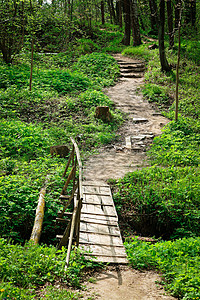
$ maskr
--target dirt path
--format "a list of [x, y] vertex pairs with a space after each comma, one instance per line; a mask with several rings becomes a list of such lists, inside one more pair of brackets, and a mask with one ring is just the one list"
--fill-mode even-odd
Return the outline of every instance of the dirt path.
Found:
[[119, 131], [120, 138], [119, 142], [100, 149], [99, 154], [93, 156], [85, 163], [84, 176], [86, 180], [106, 180], [110, 178], [119, 178], [124, 176], [128, 172], [147, 166], [146, 157], [146, 149], [152, 141], [154, 136], [161, 134], [161, 128], [169, 121], [154, 110], [151, 104], [144, 100], [139, 90], [141, 84], [143, 84], [143, 80], [144, 64], [138, 61], [118, 55], [115, 56], [121, 68], [121, 72], [122, 76], [116, 85], [105, 90], [105, 92], [113, 101], [118, 109], [119, 109], [127, 114], [127, 119]]
[[[118, 178], [122, 177], [128, 172], [148, 166], [146, 159], [146, 149], [152, 141], [155, 136], [161, 134], [161, 128], [168, 123], [168, 120], [155, 111], [151, 105], [144, 99], [138, 90], [143, 81], [143, 75], [145, 67], [143, 63], [132, 59], [123, 57], [120, 54], [115, 56], [120, 66], [121, 70], [121, 78], [115, 86], [108, 88], [105, 92], [114, 102], [116, 107], [127, 114], [127, 119], [122, 127], [119, 131], [120, 138], [119, 142], [100, 149], [99, 154], [93, 156], [85, 163], [84, 172], [84, 179], [92, 181], [106, 180], [110, 178]], [[162, 299], [171, 300], [176, 298], [163, 294], [165, 293], [161, 286], [155, 283], [161, 281], [160, 276], [153, 272], [140, 272], [127, 267], [120, 266], [116, 267], [109, 267], [100, 273], [96, 274], [94, 283], [86, 283], [87, 290], [83, 299], [124, 300], [141, 300]]]

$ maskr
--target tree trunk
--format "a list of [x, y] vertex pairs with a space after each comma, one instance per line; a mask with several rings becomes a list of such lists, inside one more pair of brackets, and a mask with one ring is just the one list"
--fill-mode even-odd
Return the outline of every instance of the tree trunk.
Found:
[[192, 26], [195, 27], [196, 23], [196, 0], [191, 0], [191, 18]]
[[163, 71], [167, 71], [167, 72], [171, 70], [171, 68], [168, 63], [165, 52], [164, 38], [165, 20], [165, 0], [160, 0], [160, 4], [159, 19], [159, 30], [158, 34], [159, 44], [159, 53], [160, 57], [161, 69]]
[[130, 0], [123, 0], [123, 7], [124, 17], [125, 29], [124, 36], [122, 42], [123, 44], [127, 46], [130, 45], [131, 26], [130, 11]]
[[121, 29], [122, 27], [122, 5], [121, 0], [117, 0], [116, 3], [116, 8], [117, 22]]
[[102, 0], [101, 3], [101, 15], [102, 25], [106, 24], [105, 23], [105, 19], [104, 8], [104, 0]]
[[180, 37], [181, 21], [181, 15], [182, 1], [180, 0], [180, 11], [179, 15], [178, 32], [178, 53], [177, 57], [176, 74], [176, 83], [175, 100], [175, 121], [179, 120], [178, 119], [178, 95], [179, 79], [179, 72], [180, 58], [180, 54], [181, 42]]
[[179, 29], [178, 28], [179, 21], [180, 11], [181, 6], [180, 5], [180, 0], [176, 0], [175, 9], [175, 30]]
[[196, 20], [196, 0], [191, 0], [189, 1], [185, 1], [185, 23], [188, 24], [192, 24], [192, 26], [195, 26]]
[[153, 34], [157, 34], [158, 32], [158, 21], [157, 6], [155, 0], [149, 0], [149, 3], [151, 15], [151, 29]]
[[192, 26], [195, 27], [196, 23], [196, 0], [191, 0], [191, 12]]
[[34, 40], [32, 37], [31, 50], [31, 65], [30, 76], [29, 89], [31, 92], [32, 88], [32, 80], [33, 66], [33, 59], [34, 45]]
[[173, 13], [171, 0], [167, 0], [167, 9], [168, 21], [169, 41], [169, 48], [172, 49], [174, 45], [174, 39], [173, 24]]
[[132, 26], [133, 42], [133, 46], [136, 46], [141, 45], [140, 27], [139, 23], [138, 14], [137, 0], [131, 0], [131, 14]]
[[117, 24], [116, 16], [114, 7], [113, 0], [107, 0], [110, 14], [112, 21], [114, 21], [115, 24]]
[[111, 5], [110, 0], [107, 0], [108, 8], [110, 16], [110, 21], [112, 25], [113, 23], [113, 19]]

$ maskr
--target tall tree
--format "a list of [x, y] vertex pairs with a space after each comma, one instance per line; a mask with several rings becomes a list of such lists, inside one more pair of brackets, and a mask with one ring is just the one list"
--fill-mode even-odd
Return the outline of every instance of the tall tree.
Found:
[[160, 0], [159, 7], [159, 28], [158, 32], [159, 46], [159, 53], [161, 66], [161, 70], [164, 71], [170, 71], [171, 69], [170, 65], [169, 65], [166, 57], [164, 41], [165, 29], [165, 0]]
[[173, 24], [173, 13], [171, 0], [167, 0], [167, 13], [168, 27], [169, 41], [169, 45], [170, 49], [172, 49], [174, 45], [174, 39]]
[[133, 45], [136, 46], [140, 45], [141, 43], [140, 27], [139, 22], [138, 13], [137, 0], [131, 0], [131, 15], [132, 27], [133, 41]]
[[155, 0], [149, 0], [150, 13], [151, 19], [151, 29], [152, 33], [157, 35], [158, 31], [158, 18], [157, 9], [157, 5]]
[[121, 0], [117, 0], [116, 3], [116, 10], [117, 18], [117, 22], [119, 25], [121, 29], [122, 27], [122, 2]]
[[106, 24], [105, 23], [105, 17], [104, 4], [104, 0], [102, 0], [101, 3], [101, 17], [102, 25]]
[[185, 1], [185, 23], [188, 24], [192, 24], [190, 25], [195, 26], [196, 20], [196, 0], [191, 0], [189, 1]]
[[175, 0], [175, 30], [179, 29], [178, 28], [179, 21], [180, 11], [180, 0]]
[[123, 44], [127, 46], [130, 45], [131, 26], [130, 9], [130, 0], [123, 0], [123, 7], [124, 19], [125, 27], [124, 36], [122, 42]]

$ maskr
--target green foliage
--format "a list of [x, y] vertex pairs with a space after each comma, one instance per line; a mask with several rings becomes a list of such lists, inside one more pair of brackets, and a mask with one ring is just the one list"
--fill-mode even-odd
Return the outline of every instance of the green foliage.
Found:
[[101, 87], [108, 86], [114, 83], [114, 81], [119, 74], [119, 68], [114, 58], [109, 55], [102, 53], [94, 53], [90, 54], [86, 54], [86, 55], [79, 58], [78, 63], [74, 64], [73, 69], [86, 75], [92, 80], [93, 80], [96, 85]]
[[148, 50], [147, 46], [145, 45], [141, 45], [139, 46], [131, 47], [127, 47], [122, 53], [122, 55], [133, 57], [138, 59], [142, 59], [146, 61], [147, 61], [155, 55], [156, 52], [157, 54], [157, 50]]
[[44, 219], [42, 240], [49, 242], [55, 238], [55, 227], [53, 221], [54, 221], [58, 211], [61, 207], [58, 199], [65, 180], [61, 178], [64, 167], [61, 159], [55, 158], [54, 159], [48, 158], [40, 158], [40, 160], [34, 160], [27, 162], [20, 162], [13, 160], [5, 159], [7, 160], [1, 160], [1, 165], [4, 161], [4, 165], [1, 166], [5, 173], [0, 178], [0, 190], [1, 196], [0, 200], [1, 212], [0, 224], [1, 228], [1, 237], [11, 238], [16, 241], [21, 242], [30, 238], [31, 231], [33, 226], [40, 189], [44, 184], [48, 173], [49, 181], [47, 192], [45, 199], [45, 214]]
[[47, 148], [51, 145], [52, 141], [47, 131], [43, 130], [42, 126], [38, 124], [36, 127], [34, 124], [27, 124], [20, 121], [10, 121], [3, 119], [0, 122], [1, 147], [2, 146], [1, 152], [1, 156], [5, 158], [9, 156], [14, 158], [19, 157], [23, 157], [27, 159], [30, 159], [42, 156], [47, 152]]
[[200, 134], [197, 126], [195, 129], [190, 123], [190, 119], [184, 118], [179, 117], [178, 123], [173, 121], [169, 123], [169, 125], [165, 127], [161, 136], [154, 138], [153, 144], [151, 148], [148, 153], [148, 154], [154, 163], [160, 164], [168, 166], [174, 165], [175, 166], [198, 166], [200, 163]]
[[142, 90], [144, 97], [145, 95], [149, 102], [155, 102], [160, 106], [167, 105], [169, 104], [171, 99], [170, 98], [167, 93], [166, 88], [155, 84], [145, 84], [143, 90]]
[[[200, 42], [199, 40], [195, 40], [187, 39], [188, 40], [183, 40], [181, 44], [181, 51], [184, 56], [188, 59], [193, 61], [198, 64], [200, 63]], [[176, 49], [178, 48], [177, 44], [176, 46], [175, 44]]]
[[[36, 290], [39, 286], [43, 286], [47, 283], [53, 284], [59, 280], [60, 284], [64, 283], [69, 286], [80, 287], [85, 270], [100, 267], [100, 265], [94, 261], [85, 259], [83, 250], [77, 249], [72, 250], [69, 265], [66, 271], [64, 271], [66, 254], [67, 250], [64, 248], [58, 251], [55, 247], [50, 247], [34, 245], [30, 242], [25, 244], [24, 246], [12, 244], [3, 239], [0, 239], [0, 279], [3, 283], [0, 283], [0, 299], [3, 299], [3, 296], [16, 297], [16, 299], [32, 299], [35, 295]], [[70, 298], [65, 299], [72, 299], [73, 294], [62, 289], [54, 299], [62, 299], [61, 296], [65, 295]], [[49, 294], [52, 298], [55, 293], [54, 287], [47, 289], [47, 295]], [[16, 287], [24, 288], [22, 290]]]
[[144, 235], [150, 235], [163, 236], [164, 238], [190, 236], [199, 235], [199, 221], [200, 215], [199, 206], [200, 192], [199, 188], [200, 174], [200, 170], [195, 168], [177, 168], [171, 167], [163, 169], [156, 167], [153, 167], [128, 174], [122, 179], [119, 179], [116, 185], [116, 191], [114, 194], [114, 199], [118, 213], [123, 222], [127, 222], [133, 228]]
[[129, 260], [133, 268], [144, 269], [156, 269], [162, 272], [165, 280], [164, 283], [168, 290], [176, 297], [180, 299], [199, 299], [200, 295], [200, 291], [199, 287], [200, 283], [200, 279], [199, 275], [200, 269], [200, 238], [185, 238], [174, 241], [162, 242], [157, 242], [156, 244], [152, 244], [140, 241], [136, 238], [125, 242], [125, 245]]

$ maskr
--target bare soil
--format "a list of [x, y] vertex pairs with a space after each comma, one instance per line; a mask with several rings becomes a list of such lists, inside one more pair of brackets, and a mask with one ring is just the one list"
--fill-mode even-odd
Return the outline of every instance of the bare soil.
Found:
[[132, 269], [128, 267], [119, 266], [117, 267], [109, 267], [105, 270], [95, 276], [94, 283], [87, 283], [87, 290], [85, 294], [83, 299], [90, 299], [115, 300], [171, 300], [176, 299], [171, 296], [167, 295], [161, 284], [159, 284], [161, 281], [161, 277], [153, 271], [149, 271], [141, 272], [137, 270]]
[[[152, 142], [154, 137], [161, 134], [162, 127], [168, 123], [168, 119], [164, 117], [149, 103], [143, 97], [139, 90], [144, 81], [143, 72], [145, 67], [143, 62], [124, 57], [119, 54], [115, 56], [120, 66], [122, 75], [116, 85], [105, 90], [105, 92], [113, 101], [116, 107], [126, 114], [126, 119], [123, 125], [118, 132], [120, 137], [118, 141], [99, 150], [98, 154], [91, 157], [84, 163], [84, 176], [85, 180], [93, 181], [106, 180], [112, 178], [116, 179], [122, 177], [128, 172], [148, 166], [146, 151]], [[86, 283], [87, 290], [84, 295], [84, 299], [122, 300], [141, 300], [162, 299], [171, 300], [176, 298], [164, 294], [166, 293], [160, 284], [161, 278], [158, 274], [152, 271], [141, 272], [126, 266], [111, 266], [95, 275], [94, 282]]]

